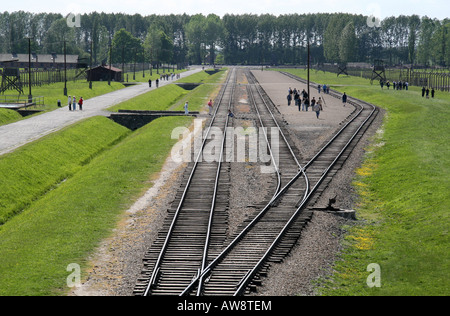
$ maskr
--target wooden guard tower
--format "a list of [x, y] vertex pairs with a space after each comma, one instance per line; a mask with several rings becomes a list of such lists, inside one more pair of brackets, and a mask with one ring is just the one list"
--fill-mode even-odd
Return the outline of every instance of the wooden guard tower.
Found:
[[0, 89], [0, 93], [3, 93], [8, 90], [13, 90], [13, 89], [19, 92], [19, 94], [23, 94], [23, 89], [22, 84], [20, 78], [20, 71], [18, 67], [14, 67], [6, 66], [3, 70], [1, 74], [2, 75], [2, 79]]
[[338, 72], [337, 76], [339, 77], [339, 75], [347, 75], [348, 77], [347, 67], [347, 63], [339, 63], [338, 66]]
[[374, 79], [379, 79], [383, 81], [384, 82], [386, 82], [386, 78], [384, 61], [379, 59], [375, 59], [377, 60], [374, 60], [373, 73], [372, 71], [371, 84], [373, 84]]

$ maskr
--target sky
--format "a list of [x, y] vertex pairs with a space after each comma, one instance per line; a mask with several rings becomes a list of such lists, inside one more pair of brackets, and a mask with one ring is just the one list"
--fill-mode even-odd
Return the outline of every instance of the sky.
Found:
[[64, 15], [71, 13], [75, 14], [92, 12], [119, 13], [133, 14], [138, 13], [144, 16], [154, 14], [160, 15], [171, 14], [186, 14], [191, 15], [199, 13], [206, 15], [212, 13], [222, 16], [226, 14], [242, 14], [246, 13], [259, 14], [269, 13], [277, 16], [282, 14], [297, 13], [332, 13], [339, 12], [365, 15], [383, 19], [390, 16], [409, 15], [416, 14], [420, 16], [426, 16], [442, 20], [450, 17], [450, 1], [446, 0], [371, 0], [367, 1], [333, 0], [223, 0], [117, 0], [67, 0], [63, 1], [45, 0], [17, 0], [15, 1], [2, 1], [0, 12], [7, 11], [11, 12], [20, 10], [34, 13], [45, 12], [60, 13]]

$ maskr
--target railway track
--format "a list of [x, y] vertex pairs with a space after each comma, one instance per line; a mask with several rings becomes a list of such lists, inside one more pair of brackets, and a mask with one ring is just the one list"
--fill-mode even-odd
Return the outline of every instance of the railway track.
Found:
[[[207, 295], [242, 295], [247, 288], [258, 284], [270, 261], [281, 261], [289, 252], [300, 236], [300, 231], [310, 219], [311, 213], [307, 208], [309, 203], [321, 193], [319, 189], [324, 182], [329, 181], [337, 170], [341, 167], [374, 118], [377, 110], [374, 106], [358, 100], [350, 100], [350, 103], [360, 109], [356, 113], [315, 156], [305, 163], [302, 169], [291, 179], [261, 211], [208, 266], [203, 272], [202, 280], [207, 280], [203, 293]], [[190, 286], [183, 291], [182, 295], [188, 295], [193, 288], [201, 286], [198, 279], [194, 279]], [[306, 197], [300, 198], [302, 190], [306, 190]], [[332, 92], [333, 96], [340, 97], [338, 93]], [[261, 91], [260, 96], [264, 98]], [[305, 179], [307, 184], [305, 189]]]
[[[134, 289], [134, 295], [178, 295], [203, 268], [209, 255], [215, 255], [210, 251], [216, 247], [220, 247], [225, 237], [227, 218], [226, 210], [228, 201], [228, 168], [222, 163], [224, 151], [227, 128], [230, 124], [228, 112], [232, 105], [236, 78], [236, 70], [231, 71], [215, 105], [215, 110], [203, 138], [201, 148], [187, 168], [187, 174], [183, 180], [182, 189], [173, 203], [174, 207], [168, 210], [169, 214], [156, 242], [149, 250], [144, 259], [144, 267], [142, 275]], [[218, 161], [210, 161], [204, 158], [204, 150], [208, 146], [221, 149]], [[211, 137], [212, 128], [219, 128], [224, 131], [223, 138]]]
[[[316, 182], [324, 172], [329, 176], [319, 182], [323, 185], [314, 189], [316, 194], [310, 198], [310, 203], [314, 203], [326, 187], [329, 182], [345, 162], [359, 141], [378, 114], [378, 108], [371, 104], [364, 101], [349, 96], [347, 103], [355, 107], [355, 110], [350, 117], [342, 123], [343, 126], [326, 142], [320, 150], [311, 157], [307, 157], [303, 163], [312, 182]], [[308, 84], [306, 80], [298, 77], [289, 73], [282, 73], [285, 75], [304, 84]], [[329, 95], [337, 99], [341, 99], [342, 94], [331, 89]], [[310, 85], [312, 89], [317, 89], [318, 85], [312, 82]], [[331, 161], [331, 164], [326, 164]]]
[[[264, 93], [251, 74], [247, 72], [247, 78], [250, 84], [247, 86], [248, 94], [255, 110], [260, 127], [265, 129], [276, 128], [280, 136], [280, 140], [272, 150], [277, 152], [279, 160], [275, 167], [278, 179], [278, 185], [274, 195], [268, 203], [253, 219], [249, 219], [241, 228], [239, 234], [235, 235], [230, 244], [207, 269], [209, 269], [221, 260], [214, 268], [214, 272], [209, 275], [205, 284], [197, 283], [198, 291], [204, 295], [236, 295], [236, 289], [247, 283], [247, 278], [253, 278], [251, 271], [264, 255], [266, 251], [295, 210], [297, 205], [305, 199], [309, 191], [309, 183], [308, 178], [297, 158], [294, 148], [290, 146], [285, 133], [272, 112], [270, 101]], [[296, 227], [299, 231], [309, 220], [312, 212], [306, 212], [302, 215], [302, 219]], [[266, 141], [272, 133], [266, 132]], [[186, 288], [184, 294], [189, 293], [190, 288]], [[291, 181], [295, 177], [296, 186]], [[269, 144], [275, 145], [270, 139]], [[283, 244], [280, 249], [286, 248]], [[190, 287], [194, 287], [194, 281]], [[279, 257], [279, 253], [274, 256]]]
[[[173, 292], [163, 292], [159, 281], [155, 283], [153, 275], [161, 273], [154, 269], [143, 295], [153, 294], [200, 295], [241, 295], [247, 290], [257, 285], [271, 262], [283, 260], [298, 239], [302, 229], [310, 219], [313, 213], [307, 208], [320, 194], [327, 183], [343, 164], [376, 115], [377, 109], [373, 106], [364, 102], [350, 98], [348, 102], [358, 109], [355, 113], [334, 136], [316, 155], [300, 164], [298, 157], [272, 112], [273, 105], [252, 75], [248, 71], [247, 76], [249, 83], [247, 87], [251, 102], [254, 107], [260, 127], [275, 128], [280, 132], [280, 141], [275, 147], [269, 133], [265, 133], [265, 138], [272, 157], [272, 163], [276, 172], [277, 184], [273, 197], [255, 216], [244, 223], [238, 233], [231, 238], [231, 242], [225, 247], [218, 244], [214, 251], [208, 252], [208, 246], [203, 245], [203, 258], [198, 255], [201, 245], [189, 248], [195, 250], [190, 254], [184, 255], [190, 258], [189, 262], [184, 262], [182, 257], [177, 258], [177, 253], [173, 253], [174, 264], [170, 266], [171, 272], [165, 268], [163, 274]], [[185, 264], [193, 266], [182, 277], [180, 271]], [[191, 257], [198, 257], [195, 262], [200, 260], [203, 264], [193, 263]], [[198, 232], [199, 239], [205, 240], [204, 233]], [[331, 91], [332, 96], [341, 97], [338, 93]], [[160, 254], [168, 255], [169, 251], [160, 251]], [[214, 234], [210, 230], [206, 235]], [[276, 160], [275, 150], [279, 155]], [[194, 221], [205, 221], [199, 218]], [[208, 229], [204, 225], [201, 229]], [[210, 216], [210, 221], [215, 217]]]

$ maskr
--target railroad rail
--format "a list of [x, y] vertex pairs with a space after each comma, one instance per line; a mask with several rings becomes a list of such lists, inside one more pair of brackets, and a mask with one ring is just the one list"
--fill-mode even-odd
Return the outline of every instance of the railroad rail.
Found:
[[[229, 73], [226, 83], [221, 91], [211, 120], [203, 139], [201, 147], [193, 163], [189, 166], [190, 172], [184, 184], [184, 189], [181, 195], [176, 198], [177, 207], [168, 211], [173, 216], [166, 223], [162, 233], [144, 259], [144, 267], [143, 276], [139, 279], [134, 291], [135, 295], [174, 295], [179, 293], [191, 280], [193, 276], [198, 275], [205, 265], [211, 244], [219, 244], [225, 236], [222, 228], [217, 228], [214, 236], [212, 230], [213, 220], [226, 224], [226, 218], [227, 196], [221, 196], [219, 185], [222, 175], [226, 175], [227, 171], [222, 168], [226, 131], [229, 124], [228, 111], [232, 104], [235, 85], [235, 69]], [[216, 161], [204, 161], [203, 152], [207, 144], [221, 148], [220, 159]], [[210, 138], [212, 127], [219, 127], [224, 131], [222, 139]], [[221, 142], [219, 147], [217, 142]]]
[[[249, 263], [258, 260], [261, 254], [261, 245], [271, 240], [273, 232], [277, 232], [277, 228], [286, 218], [281, 214], [274, 212], [274, 215], [265, 214], [265, 221], [260, 218], [253, 221], [250, 226], [253, 228], [253, 234], [239, 240], [240, 242], [236, 256], [231, 259], [232, 263], [222, 263], [220, 272], [217, 268], [214, 274], [207, 277], [204, 283], [202, 277], [199, 278], [197, 289], [197, 295], [232, 295], [236, 284], [240, 282], [243, 272], [247, 272]], [[267, 205], [280, 204], [276, 200], [276, 196], [280, 193], [289, 182], [291, 178], [299, 172], [299, 169], [301, 174], [303, 169], [297, 158], [298, 155], [290, 144], [288, 137], [279, 124], [275, 116], [267, 102], [263, 97], [258, 85], [254, 84], [254, 79], [247, 70], [246, 76], [251, 84], [247, 85], [248, 95], [257, 115], [257, 120], [265, 138], [267, 148], [271, 155], [273, 167], [275, 171], [277, 180], [277, 185], [273, 196]], [[278, 211], [283, 208], [287, 209], [299, 202], [298, 198], [302, 196], [302, 190], [304, 199], [308, 191], [308, 186], [306, 182], [305, 186], [287, 198], [282, 205], [278, 205], [276, 209]], [[270, 138], [274, 133], [272, 130], [269, 134], [268, 129], [274, 129], [276, 134], [280, 134], [281, 139], [274, 140]]]
[[[267, 267], [269, 261], [280, 261], [288, 253], [299, 237], [302, 227], [306, 225], [312, 214], [307, 210], [308, 204], [319, 193], [318, 189], [326, 180], [330, 181], [331, 170], [337, 171], [343, 164], [374, 118], [377, 111], [376, 107], [360, 100], [353, 99], [348, 102], [359, 109], [356, 113], [312, 159], [308, 161], [300, 171], [276, 195], [261, 211], [205, 269], [200, 278], [194, 279], [181, 295], [189, 295], [194, 288], [199, 286], [200, 280], [206, 280], [204, 287], [204, 295], [242, 295], [251, 282], [260, 283], [261, 270]], [[308, 181], [305, 198], [300, 198], [298, 192], [302, 190], [302, 181], [298, 182], [302, 176]], [[340, 98], [339, 94], [333, 91], [332, 95]], [[297, 200], [296, 204], [292, 205], [292, 202]]]
[[[246, 72], [249, 83], [247, 87], [249, 96], [257, 114], [259, 126], [267, 128], [278, 128], [282, 141], [274, 148], [269, 135], [264, 128], [265, 138], [277, 179], [277, 185], [272, 198], [263, 209], [242, 225], [239, 233], [232, 237], [228, 246], [224, 247], [223, 222], [226, 226], [226, 202], [216, 203], [220, 198], [218, 194], [220, 177], [223, 172], [220, 161], [215, 164], [199, 164], [196, 159], [170, 224], [149, 252], [144, 261], [145, 268], [143, 277], [135, 288], [135, 295], [190, 295], [194, 294], [199, 295], [241, 295], [250, 287], [255, 287], [271, 261], [281, 261], [289, 252], [300, 236], [300, 232], [310, 219], [313, 213], [307, 208], [323, 190], [323, 185], [327, 183], [343, 164], [376, 115], [377, 109], [372, 105], [349, 97], [348, 103], [354, 105], [357, 109], [340, 130], [319, 151], [316, 155], [304, 163], [300, 163], [294, 147], [290, 146], [288, 138], [271, 110], [274, 106], [250, 72]], [[233, 71], [221, 93], [220, 102], [216, 109], [208, 130], [213, 126], [222, 126], [225, 131], [228, 126], [228, 117], [225, 113], [231, 108], [235, 72]], [[331, 95], [340, 98], [340, 93], [331, 90]], [[279, 161], [275, 160], [274, 150], [279, 152]], [[210, 176], [211, 170], [215, 171], [215, 180]], [[213, 193], [206, 189], [210, 187], [213, 182]], [[219, 118], [223, 116], [227, 117], [224, 122]], [[205, 136], [204, 147], [207, 141]]]

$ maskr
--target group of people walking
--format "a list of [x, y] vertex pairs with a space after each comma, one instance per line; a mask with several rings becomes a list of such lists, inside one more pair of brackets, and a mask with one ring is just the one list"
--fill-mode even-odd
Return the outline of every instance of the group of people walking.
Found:
[[320, 94], [322, 90], [325, 94], [329, 94], [330, 90], [330, 87], [325, 84], [323, 86], [319, 84], [317, 87], [318, 89], [318, 93]]
[[[393, 90], [408, 90], [409, 88], [409, 83], [406, 81], [397, 81], [399, 82], [394, 81], [392, 82]], [[421, 92], [422, 90], [422, 97], [426, 97], [428, 100], [430, 96], [430, 91], [431, 93], [431, 98], [434, 98], [435, 94], [435, 90], [432, 86], [431, 91], [430, 88], [423, 86]], [[382, 89], [383, 89], [385, 85], [389, 91], [391, 85], [390, 81], [388, 81], [380, 80], [380, 85]]]
[[383, 89], [385, 85], [389, 91], [390, 87], [391, 87], [392, 84], [393, 89], [394, 90], [408, 90], [409, 86], [409, 83], [406, 81], [397, 81], [399, 82], [393, 81], [392, 83], [389, 81], [380, 80], [380, 87]]
[[[425, 97], [425, 95], [428, 100], [430, 96], [430, 90], [427, 86], [427, 88], [423, 87], [422, 90], [422, 97]], [[435, 90], [433, 87], [431, 90], [431, 97], [434, 98], [435, 94]]]
[[317, 100], [313, 97], [310, 101], [309, 96], [307, 92], [303, 89], [301, 93], [296, 88], [292, 89], [290, 86], [287, 97], [288, 105], [289, 107], [294, 99], [294, 105], [297, 106], [299, 111], [308, 111], [311, 106], [312, 111], [316, 112], [316, 118], [319, 119], [320, 112], [323, 111], [323, 101], [321, 97]]
[[77, 105], [78, 103], [79, 110], [83, 110], [83, 103], [84, 101], [82, 97], [81, 96], [77, 103], [76, 96], [70, 97], [72, 96], [68, 96], [68, 101], [69, 111], [76, 111], [77, 107]]
[[[171, 74], [164, 74], [160, 75], [160, 78], [155, 80], [156, 87], [158, 88], [159, 86], [160, 79], [162, 80], [166, 80], [167, 81], [176, 79], [180, 79], [181, 77], [179, 73], [175, 74], [173, 73], [169, 73]], [[150, 89], [152, 86], [152, 80], [150, 79], [149, 78], [148, 82]]]

